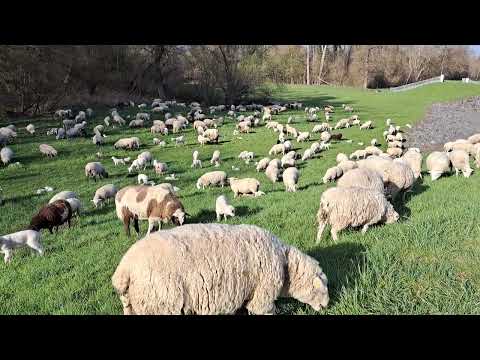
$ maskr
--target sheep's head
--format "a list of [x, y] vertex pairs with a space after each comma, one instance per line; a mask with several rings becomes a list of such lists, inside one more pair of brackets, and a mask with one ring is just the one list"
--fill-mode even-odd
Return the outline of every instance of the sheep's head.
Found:
[[93, 203], [95, 207], [96, 208], [97, 208], [99, 204], [103, 201], [103, 198], [97, 197], [93, 197], [95, 198], [91, 200]]
[[394, 210], [393, 206], [389, 203], [388, 203], [386, 211], [384, 216], [384, 220], [386, 224], [391, 224], [397, 222], [399, 218], [399, 214]]
[[235, 215], [235, 209], [232, 205], [228, 205], [226, 210], [225, 213], [227, 215], [234, 217]]
[[180, 226], [185, 222], [185, 218], [187, 214], [181, 209], [177, 209], [172, 215], [172, 221], [175, 225]]

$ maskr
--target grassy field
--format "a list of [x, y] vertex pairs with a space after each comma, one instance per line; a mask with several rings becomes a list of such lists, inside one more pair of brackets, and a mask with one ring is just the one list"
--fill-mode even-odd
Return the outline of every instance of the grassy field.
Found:
[[[321, 193], [328, 187], [320, 181], [326, 169], [334, 164], [337, 152], [350, 153], [360, 148], [357, 143], [361, 141], [367, 145], [372, 138], [382, 139], [385, 118], [392, 118], [398, 125], [419, 122], [431, 102], [446, 101], [480, 94], [480, 86], [454, 83], [432, 85], [400, 93], [376, 92], [345, 88], [292, 86], [274, 94], [277, 100], [295, 100], [310, 105], [332, 104], [338, 108], [343, 103], [352, 105], [363, 120], [374, 120], [377, 128], [360, 132], [358, 128], [342, 130], [345, 138], [353, 139], [353, 143], [337, 142], [308, 162], [300, 163], [299, 192], [285, 194], [283, 183], [271, 184], [263, 173], [257, 173], [253, 164], [247, 165], [236, 158], [243, 149], [255, 152], [258, 158], [264, 157], [276, 139], [275, 133], [262, 127], [236, 140], [232, 135], [233, 125], [230, 119], [220, 130], [223, 139], [220, 145], [198, 146], [192, 128], [187, 129], [187, 146], [175, 149], [169, 140], [167, 148], [154, 147], [149, 129], [109, 129], [106, 145], [100, 150], [106, 157], [102, 160], [111, 177], [95, 183], [83, 176], [86, 162], [97, 161], [95, 154], [99, 150], [91, 143], [91, 138], [57, 141], [45, 136], [46, 128], [59, 125], [51, 119], [36, 119], [37, 135], [33, 137], [20, 128], [17, 141], [11, 146], [23, 168], [0, 168], [0, 185], [3, 189], [4, 206], [0, 206], [0, 234], [15, 232], [27, 226], [32, 216], [54, 193], [36, 195], [35, 190], [46, 185], [54, 187], [55, 191], [70, 190], [78, 193], [86, 209], [71, 229], [64, 228], [57, 234], [42, 233], [46, 256], [38, 257], [29, 249], [18, 250], [8, 266], [0, 261], [0, 314], [122, 314], [121, 304], [112, 288], [110, 278], [122, 256], [136, 239], [127, 237], [111, 203], [102, 209], [94, 209], [91, 202], [95, 189], [110, 182], [122, 187], [136, 182], [136, 175], [128, 177], [126, 167], [113, 165], [110, 156], [136, 156], [139, 152], [114, 151], [112, 144], [119, 138], [136, 135], [144, 142], [141, 151], [150, 150], [157, 160], [167, 162], [170, 172], [177, 173], [182, 203], [192, 216], [189, 222], [215, 222], [215, 198], [224, 192], [237, 210], [237, 216], [227, 222], [255, 224], [270, 230], [287, 243], [292, 244], [318, 259], [329, 280], [330, 307], [319, 313], [294, 300], [279, 300], [281, 314], [480, 314], [480, 227], [477, 217], [480, 206], [480, 174], [475, 173], [471, 178], [443, 177], [433, 184], [427, 176], [403, 205], [394, 204], [402, 219], [397, 224], [370, 228], [364, 237], [357, 231], [342, 231], [336, 245], [328, 234], [317, 247], [314, 242], [316, 232], [315, 219]], [[256, 177], [261, 183], [260, 189], [266, 193], [264, 197], [234, 199], [230, 189], [214, 188], [199, 192], [194, 185], [200, 174], [213, 170], [208, 161], [215, 149], [221, 150], [222, 167], [231, 176]], [[298, 115], [299, 120], [294, 126], [303, 131], [312, 129], [313, 124], [306, 122], [303, 111], [289, 111], [273, 118], [284, 123], [289, 115]], [[37, 146], [44, 142], [53, 145], [60, 153], [56, 159], [48, 160], [41, 157]], [[190, 169], [192, 153], [197, 148], [200, 152], [204, 169]], [[88, 122], [90, 130], [106, 117], [107, 109], [95, 109], [96, 117]], [[157, 183], [164, 179], [149, 169], [145, 173]], [[31, 120], [24, 119], [14, 122], [18, 128], [25, 127]], [[302, 151], [312, 143], [294, 143], [296, 149]], [[344, 112], [336, 111], [334, 121], [344, 117]], [[135, 115], [136, 110], [121, 111], [121, 115]], [[147, 225], [144, 221], [140, 228], [145, 234]], [[231, 170], [232, 165], [239, 167], [239, 172]], [[160, 115], [153, 115], [153, 119], [161, 119]]]

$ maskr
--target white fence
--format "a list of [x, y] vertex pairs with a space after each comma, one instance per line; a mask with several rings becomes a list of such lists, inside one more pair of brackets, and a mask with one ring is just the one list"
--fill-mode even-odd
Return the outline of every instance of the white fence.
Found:
[[407, 84], [402, 86], [394, 87], [390, 88], [390, 91], [400, 91], [412, 89], [421, 86], [434, 83], [443, 82], [444, 80], [444, 75], [443, 75], [429, 79], [413, 83]]

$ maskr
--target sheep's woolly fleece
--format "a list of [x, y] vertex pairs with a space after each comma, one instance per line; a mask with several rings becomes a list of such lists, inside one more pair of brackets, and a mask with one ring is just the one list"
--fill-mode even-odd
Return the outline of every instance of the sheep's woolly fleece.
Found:
[[327, 306], [329, 299], [326, 277], [316, 260], [304, 254], [295, 248], [284, 244], [276, 237], [267, 231], [256, 226], [249, 225], [191, 224], [164, 231], [159, 231], [135, 243], [125, 254], [112, 277], [112, 283], [120, 297], [126, 314], [233, 314], [244, 306], [252, 314], [273, 314], [275, 310], [275, 300], [280, 297], [291, 297], [308, 304], [318, 311]]
[[341, 188], [358, 187], [362, 188], [367, 189], [375, 190], [379, 192], [384, 193], [384, 184], [381, 176], [375, 171], [369, 169], [363, 168], [358, 168], [347, 172], [337, 181], [337, 186]]

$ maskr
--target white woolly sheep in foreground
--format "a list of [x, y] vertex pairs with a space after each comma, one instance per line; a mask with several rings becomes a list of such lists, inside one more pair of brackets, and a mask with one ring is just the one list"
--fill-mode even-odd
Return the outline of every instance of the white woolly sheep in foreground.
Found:
[[226, 172], [222, 171], [211, 171], [213, 172], [208, 172], [204, 174], [197, 180], [196, 186], [200, 191], [200, 188], [204, 189], [209, 186], [219, 186], [223, 187], [228, 184], [227, 176]]
[[85, 176], [88, 178], [93, 178], [95, 182], [98, 178], [108, 178], [108, 173], [100, 162], [89, 162], [85, 167]]
[[302, 142], [308, 140], [310, 137], [310, 133], [308, 132], [300, 132], [296, 140], [298, 142]]
[[33, 230], [24, 230], [14, 233], [0, 236], [0, 252], [4, 254], [4, 259], [5, 263], [9, 263], [11, 261], [12, 253], [14, 249], [26, 246], [34, 250], [41, 256], [44, 254], [44, 251], [40, 241], [41, 239], [41, 233]]
[[327, 170], [323, 178], [322, 179], [324, 183], [325, 184], [329, 182], [335, 181], [335, 180], [343, 175], [343, 170], [339, 166], [335, 166], [328, 169]]
[[337, 166], [342, 169], [342, 174], [344, 174], [353, 169], [356, 169], [357, 167], [357, 163], [354, 161], [349, 160], [345, 160], [338, 163]]
[[218, 167], [220, 166], [220, 152], [219, 150], [215, 150], [210, 161], [211, 165], [216, 164], [213, 166]]
[[32, 135], [36, 134], [35, 133], [35, 126], [32, 124], [28, 124], [30, 125], [27, 125], [25, 129], [26, 129], [26, 131], [30, 133]]
[[256, 193], [259, 189], [260, 183], [257, 179], [251, 178], [244, 178], [240, 179], [233, 177], [228, 179], [230, 187], [234, 194], [234, 199], [240, 195], [248, 194], [252, 194]]
[[82, 209], [82, 205], [79, 199], [75, 198], [69, 198], [65, 200], [70, 204], [70, 205], [72, 212], [72, 216], [74, 215], [79, 216], [80, 214], [80, 210]]
[[410, 167], [412, 170], [414, 174], [415, 179], [422, 178], [421, 170], [422, 162], [422, 155], [419, 148], [409, 148], [402, 156], [400, 159], [404, 160]]
[[266, 157], [264, 158], [263, 158], [257, 163], [256, 170], [258, 172], [262, 171], [266, 169], [268, 165], [271, 160], [270, 158]]
[[6, 165], [10, 163], [13, 159], [14, 157], [14, 153], [9, 147], [5, 147], [0, 150], [0, 158], [4, 165]]
[[70, 198], [78, 198], [78, 196], [75, 192], [69, 191], [62, 191], [53, 196], [48, 203], [49, 204], [50, 204], [58, 200], [66, 200]]
[[39, 144], [39, 149], [40, 153], [48, 157], [53, 157], [57, 156], [58, 153], [56, 149], [55, 149], [51, 146], [47, 144], [41, 144], [40, 146]]
[[296, 192], [296, 186], [298, 182], [299, 176], [299, 172], [297, 168], [295, 167], [289, 167], [284, 171], [282, 176], [284, 185], [287, 192]]
[[466, 151], [462, 150], [454, 150], [448, 153], [447, 153], [453, 167], [455, 170], [456, 177], [461, 170], [464, 177], [468, 178], [472, 174], [473, 170], [470, 166], [469, 159], [469, 155]]
[[196, 149], [193, 154], [193, 159], [192, 163], [191, 168], [199, 167], [202, 168], [202, 165], [201, 160], [198, 159], [199, 153]]
[[444, 173], [451, 172], [451, 162], [447, 154], [447, 153], [435, 151], [430, 153], [426, 160], [426, 165], [429, 173], [430, 173], [432, 181], [436, 180]]
[[338, 153], [336, 156], [336, 162], [339, 163], [343, 161], [348, 161], [349, 159], [347, 155], [343, 153]]
[[[137, 242], [126, 252], [112, 277], [112, 283], [122, 303], [124, 314], [136, 315], [207, 315], [234, 314], [243, 307], [253, 314], [275, 314], [275, 300], [280, 297], [292, 297], [311, 306], [314, 310], [319, 311], [327, 306], [329, 301], [327, 279], [316, 260], [293, 247], [285, 244], [270, 232], [252, 225], [191, 224], [173, 229], [159, 232]], [[219, 270], [224, 276], [215, 276]], [[205, 283], [211, 286], [200, 286]]]
[[375, 171], [365, 168], [358, 168], [350, 170], [346, 173], [339, 179], [337, 183], [337, 187], [342, 188], [358, 187], [366, 189], [375, 190], [384, 194], [384, 185], [382, 177]]
[[227, 220], [227, 216], [234, 217], [235, 215], [235, 208], [231, 205], [229, 204], [225, 195], [220, 195], [216, 200], [216, 209], [217, 221], [221, 221], [221, 217], [223, 214], [225, 222]]
[[384, 223], [389, 224], [394, 223], [398, 220], [399, 215], [381, 192], [357, 187], [343, 188], [337, 187], [328, 189], [321, 195], [320, 206], [317, 215], [318, 230], [317, 235], [316, 242], [319, 243], [321, 239], [323, 231], [327, 225], [331, 225], [331, 235], [335, 243], [338, 239], [338, 232], [349, 227], [358, 227], [362, 226], [362, 234], [368, 230], [369, 226], [378, 223]]

